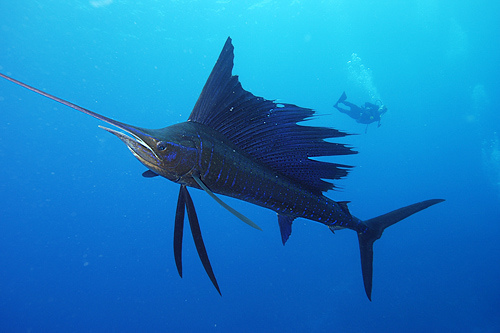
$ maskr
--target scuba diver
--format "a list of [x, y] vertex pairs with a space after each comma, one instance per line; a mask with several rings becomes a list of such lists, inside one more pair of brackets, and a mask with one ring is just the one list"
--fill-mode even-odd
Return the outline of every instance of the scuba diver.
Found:
[[[366, 133], [369, 124], [378, 121], [378, 127], [382, 126], [381, 125], [381, 116], [387, 111], [387, 107], [386, 107], [379, 101], [381, 105], [374, 104], [369, 102], [365, 102], [364, 106], [358, 106], [345, 100], [347, 99], [347, 97], [344, 91], [341, 96], [337, 102], [334, 106], [336, 108], [341, 112], [346, 114], [352, 118], [356, 120], [356, 122], [363, 124], [367, 124], [365, 132]], [[339, 104], [342, 104], [350, 108], [346, 109], [339, 106]]]

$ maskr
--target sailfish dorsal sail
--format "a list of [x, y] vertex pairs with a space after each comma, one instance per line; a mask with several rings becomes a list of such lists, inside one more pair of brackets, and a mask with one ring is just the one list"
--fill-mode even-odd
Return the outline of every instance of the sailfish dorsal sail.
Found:
[[317, 193], [332, 189], [335, 185], [323, 179], [336, 180], [346, 175], [350, 166], [313, 160], [309, 157], [343, 155], [357, 153], [344, 144], [328, 142], [324, 139], [347, 136], [344, 132], [332, 128], [304, 126], [297, 123], [311, 118], [314, 114], [313, 109], [302, 108], [292, 104], [279, 103], [256, 96], [243, 89], [238, 77], [232, 74], [234, 55], [234, 48], [229, 37], [200, 95], [188, 120], [206, 125], [218, 131], [251, 156], [276, 171], [296, 181], [305, 187]]

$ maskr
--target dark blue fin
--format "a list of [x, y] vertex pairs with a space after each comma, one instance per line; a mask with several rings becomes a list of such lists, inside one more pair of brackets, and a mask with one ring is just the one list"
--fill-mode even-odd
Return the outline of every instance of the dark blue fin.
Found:
[[349, 209], [347, 205], [347, 204], [351, 202], [349, 201], [339, 201], [337, 202], [344, 213], [348, 214], [348, 216], [351, 216]]
[[368, 228], [366, 232], [362, 233], [358, 233], [363, 279], [365, 291], [368, 298], [371, 301], [373, 267], [373, 243], [380, 238], [384, 230], [388, 227], [418, 212], [431, 206], [444, 201], [443, 199], [431, 199], [407, 206], [377, 217], [364, 221]]
[[282, 242], [284, 246], [289, 237], [291, 233], [292, 229], [292, 223], [295, 218], [295, 217], [288, 215], [278, 214], [278, 221], [280, 229], [282, 241]]
[[234, 49], [229, 37], [200, 95], [190, 116], [189, 121], [200, 123], [218, 131], [253, 157], [276, 171], [289, 177], [315, 193], [319, 194], [335, 187], [324, 179], [336, 180], [347, 175], [350, 166], [340, 164], [323, 162], [310, 159], [311, 157], [353, 154], [357, 153], [344, 144], [325, 142], [327, 138], [345, 137], [346, 133], [330, 128], [299, 125], [297, 123], [311, 118], [314, 114], [313, 110], [299, 107], [291, 104], [278, 103], [255, 96], [242, 88], [237, 76], [232, 75], [234, 55]]
[[174, 231], [174, 256], [177, 269], [180, 276], [182, 279], [182, 249], [183, 233], [185, 210], [186, 202], [184, 193], [185, 189], [185, 185], [181, 185], [178, 198], [176, 212], [175, 216]]
[[200, 259], [206, 272], [217, 291], [221, 296], [221, 292], [211, 266], [201, 233], [201, 231], [193, 202], [187, 189], [185, 186], [181, 186], [181, 190], [183, 193], [185, 201], [188, 218], [194, 242]]
[[142, 173], [143, 178], [144, 177], [147, 178], [151, 178], [159, 176], [158, 174], [150, 170], [148, 170]]
[[344, 91], [339, 99], [336, 103], [335, 106], [336, 106], [340, 103], [344, 102], [347, 98], [345, 91]]

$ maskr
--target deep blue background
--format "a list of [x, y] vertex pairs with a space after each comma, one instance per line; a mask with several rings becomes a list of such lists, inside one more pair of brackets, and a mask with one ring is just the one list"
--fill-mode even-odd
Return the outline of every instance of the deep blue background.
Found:
[[[185, 235], [183, 280], [176, 273], [172, 250], [173, 222], [178, 186], [163, 179], [141, 178], [144, 168], [118, 139], [96, 127], [101, 122], [0, 79], [0, 332], [200, 331], [241, 332], [272, 331], [397, 332], [500, 332], [500, 112], [500, 40], [499, 1], [292, 1], [127, 1], [121, 0], [37, 1], [2, 1], [0, 8], [0, 71], [86, 108], [140, 127], [162, 127], [186, 120], [228, 35], [235, 45], [235, 70], [245, 88], [257, 95], [316, 109], [322, 116], [313, 122], [360, 134], [343, 140], [357, 147], [361, 154], [335, 159], [357, 167], [339, 184], [343, 190], [328, 193], [335, 200], [351, 200], [350, 211], [359, 218], [369, 218], [430, 197], [448, 200], [389, 229], [375, 245], [373, 302], [367, 301], [362, 284], [356, 234], [349, 230], [332, 233], [323, 225], [298, 219], [286, 247], [282, 247], [275, 213], [245, 203], [224, 199], [263, 227], [263, 233], [250, 229], [198, 190], [192, 191], [209, 255], [224, 296], [220, 298], [203, 271], [189, 234]], [[331, 107], [345, 89], [350, 100], [359, 104], [378, 96], [389, 108], [379, 129], [373, 124], [368, 130]]]

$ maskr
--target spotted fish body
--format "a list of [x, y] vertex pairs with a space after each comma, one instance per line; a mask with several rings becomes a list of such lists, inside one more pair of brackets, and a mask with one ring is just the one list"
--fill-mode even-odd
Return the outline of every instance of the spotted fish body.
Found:
[[191, 128], [196, 133], [193, 137], [197, 138], [196, 149], [198, 153], [195, 166], [191, 172], [180, 180], [193, 187], [199, 187], [192, 179], [192, 173], [196, 174], [211, 191], [255, 204], [272, 210], [281, 215], [293, 218], [301, 217], [320, 222], [332, 227], [349, 228], [361, 232], [367, 227], [357, 219], [353, 219], [346, 208], [321, 194], [314, 193], [289, 178], [260, 162], [248, 154], [219, 133], [206, 126], [195, 123], [187, 122], [180, 124]]
[[0, 73], [1, 77], [39, 94], [115, 126], [126, 133], [102, 127], [122, 140], [137, 159], [149, 169], [142, 176], [149, 177], [161, 176], [180, 185], [174, 224], [174, 258], [180, 276], [182, 277], [182, 247], [184, 220], [186, 211], [194, 242], [203, 265], [215, 288], [220, 291], [204, 245], [196, 211], [187, 187], [202, 189], [224, 207], [244, 222], [255, 228], [260, 229], [255, 223], [223, 202], [216, 194], [232, 197], [276, 211], [283, 245], [291, 234], [292, 222], [298, 217], [326, 224], [332, 231], [339, 229], [353, 229], [358, 235], [363, 279], [366, 294], [371, 300], [372, 280], [373, 245], [386, 228], [415, 213], [443, 201], [442, 199], [432, 199], [416, 203], [368, 220], [361, 220], [351, 215], [346, 202], [336, 202], [326, 197], [323, 193], [335, 187], [329, 180], [337, 180], [347, 175], [350, 166], [313, 160], [313, 157], [347, 155], [356, 153], [347, 145], [325, 141], [348, 135], [332, 128], [307, 126], [302, 123], [314, 116], [314, 111], [291, 104], [284, 104], [258, 97], [243, 89], [237, 76], [232, 75], [234, 50], [230, 37], [228, 38], [191, 114], [188, 121], [158, 129], [146, 129], [119, 122], [54, 96]]

